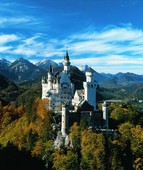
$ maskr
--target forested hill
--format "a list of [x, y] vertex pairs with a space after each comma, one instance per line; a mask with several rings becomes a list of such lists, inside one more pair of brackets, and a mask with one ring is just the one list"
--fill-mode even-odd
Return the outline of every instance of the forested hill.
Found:
[[4, 77], [5, 76], [0, 75], [0, 100], [5, 103], [7, 103], [11, 101], [15, 101], [17, 97], [21, 94], [21, 92], [19, 88], [16, 84]]
[[[87, 170], [100, 169], [107, 170], [110, 166], [110, 170], [121, 169], [129, 169], [131, 170], [142, 169], [143, 165], [143, 159], [142, 155], [143, 151], [143, 104], [138, 105], [128, 104], [113, 104], [109, 106], [109, 128], [116, 130], [109, 133], [105, 133], [101, 131], [94, 131], [88, 128], [85, 120], [81, 120], [79, 124], [75, 122], [69, 131], [69, 136], [72, 141], [72, 146], [70, 143], [66, 148], [63, 144], [60, 150], [54, 147], [54, 142], [56, 138], [58, 130], [60, 130], [60, 114], [57, 115], [52, 111], [45, 109], [45, 105], [49, 104], [47, 100], [41, 100], [41, 89], [40, 80], [28, 83], [24, 83], [18, 86], [4, 77], [0, 75], [1, 98], [3, 101], [7, 101], [9, 103], [4, 102], [0, 103], [0, 169], [7, 170], [8, 166], [4, 166], [4, 160], [7, 161], [8, 156], [2, 157], [1, 154], [6, 155], [14, 147], [14, 154], [12, 151], [14, 164], [12, 162], [11, 167], [15, 167], [15, 170], [19, 170], [19, 162], [24, 163], [21, 159], [23, 159], [23, 151], [26, 158], [31, 160], [29, 167], [35, 167], [31, 158], [36, 157], [52, 170]], [[132, 87], [124, 89], [106, 89], [98, 87], [98, 99], [101, 100], [105, 97], [111, 99], [112, 97], [119, 96], [119, 91], [124, 97], [132, 91], [132, 94], [139, 92], [138, 95], [142, 94], [142, 87]], [[98, 104], [98, 109], [100, 109], [102, 105]], [[37, 167], [41, 166], [39, 161], [39, 166], [37, 163]], [[28, 168], [26, 165], [22, 167]], [[19, 157], [16, 157], [18, 153]], [[20, 153], [17, 151], [20, 150]]]
[[[75, 123], [70, 127], [69, 136], [72, 141], [68, 146], [62, 145], [60, 149], [54, 147], [54, 142], [56, 138], [58, 130], [60, 131], [60, 119], [55, 119], [55, 115], [53, 111], [45, 109], [45, 104], [48, 104], [46, 100], [42, 100], [36, 97], [31, 100], [29, 95], [29, 99], [27, 102], [20, 105], [15, 105], [12, 103], [5, 106], [0, 105], [0, 165], [0, 169], [5, 170], [10, 170], [2, 167], [9, 167], [4, 164], [4, 160], [8, 160], [9, 156], [1, 157], [2, 152], [3, 156], [11, 151], [12, 156], [11, 160], [13, 160], [15, 164], [12, 163], [11, 167], [13, 167], [17, 170], [30, 167], [34, 168], [32, 159], [29, 166], [23, 165], [21, 169], [19, 163], [26, 163], [30, 152], [30, 157], [36, 157], [41, 160], [51, 170], [91, 170], [98, 169], [107, 170], [110, 166], [110, 170], [122, 169], [137, 170], [141, 170], [143, 166], [143, 159], [142, 155], [143, 151], [143, 112], [136, 105], [115, 105], [113, 104], [109, 106], [109, 124], [110, 128], [115, 130], [108, 133], [97, 130], [88, 129], [88, 127], [85, 120], [81, 120], [79, 124]], [[15, 146], [20, 152], [11, 150]], [[58, 126], [54, 126], [56, 121], [59, 121]], [[23, 152], [25, 157], [24, 159], [22, 151]]]

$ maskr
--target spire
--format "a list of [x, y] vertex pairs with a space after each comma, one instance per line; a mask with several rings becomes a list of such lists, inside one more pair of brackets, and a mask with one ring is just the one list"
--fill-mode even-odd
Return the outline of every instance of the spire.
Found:
[[63, 63], [64, 67], [64, 72], [68, 73], [69, 76], [70, 74], [70, 62], [68, 52], [68, 50], [66, 50], [66, 54], [65, 54]]
[[69, 57], [68, 50], [67, 48], [66, 53], [64, 57], [64, 60], [69, 61]]

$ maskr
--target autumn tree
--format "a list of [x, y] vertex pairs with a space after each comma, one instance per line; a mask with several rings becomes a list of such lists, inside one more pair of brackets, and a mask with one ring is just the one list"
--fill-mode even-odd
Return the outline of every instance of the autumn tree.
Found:
[[72, 142], [73, 149], [77, 152], [80, 150], [81, 137], [81, 133], [80, 128], [77, 124], [78, 123], [74, 123], [72, 127], [71, 126], [69, 136]]
[[141, 170], [143, 167], [143, 128], [139, 125], [137, 125], [137, 126], [131, 129], [132, 138], [131, 143], [131, 149], [133, 153], [134, 157], [134, 160], [133, 165], [136, 170]]
[[84, 170], [92, 170], [99, 169], [104, 170], [105, 168], [105, 140], [104, 136], [100, 133], [101, 134], [97, 134], [93, 132], [90, 130], [85, 130], [82, 132], [81, 143], [81, 149], [82, 147], [81, 153], [82, 157], [81, 164], [81, 168]]
[[78, 157], [76, 153], [75, 153], [71, 150], [67, 150], [67, 152], [65, 153], [61, 150], [56, 150], [53, 154], [53, 168], [56, 170], [79, 170], [78, 159]]

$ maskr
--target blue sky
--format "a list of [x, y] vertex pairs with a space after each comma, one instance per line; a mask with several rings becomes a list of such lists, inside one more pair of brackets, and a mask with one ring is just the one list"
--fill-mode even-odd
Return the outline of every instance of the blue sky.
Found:
[[111, 73], [124, 72], [133, 72], [139, 74], [143, 74], [143, 0], [0, 0], [0, 58], [5, 58], [12, 61], [20, 57], [23, 57], [35, 63], [40, 60], [46, 59], [50, 59], [58, 62], [62, 62], [67, 46], [68, 49], [72, 65], [81, 66], [87, 64], [99, 72]]

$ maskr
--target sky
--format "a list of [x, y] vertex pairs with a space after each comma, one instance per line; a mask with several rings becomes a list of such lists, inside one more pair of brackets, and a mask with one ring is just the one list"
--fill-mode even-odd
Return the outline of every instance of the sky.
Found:
[[21, 57], [29, 60], [34, 63], [45, 59], [49, 59], [58, 62], [62, 62], [67, 48], [69, 53], [71, 64], [79, 67], [87, 64], [98, 72], [110, 73], [114, 74], [120, 72], [132, 72], [138, 74], [143, 74], [143, 0], [0, 0], [0, 58], [4, 58], [13, 61]]

